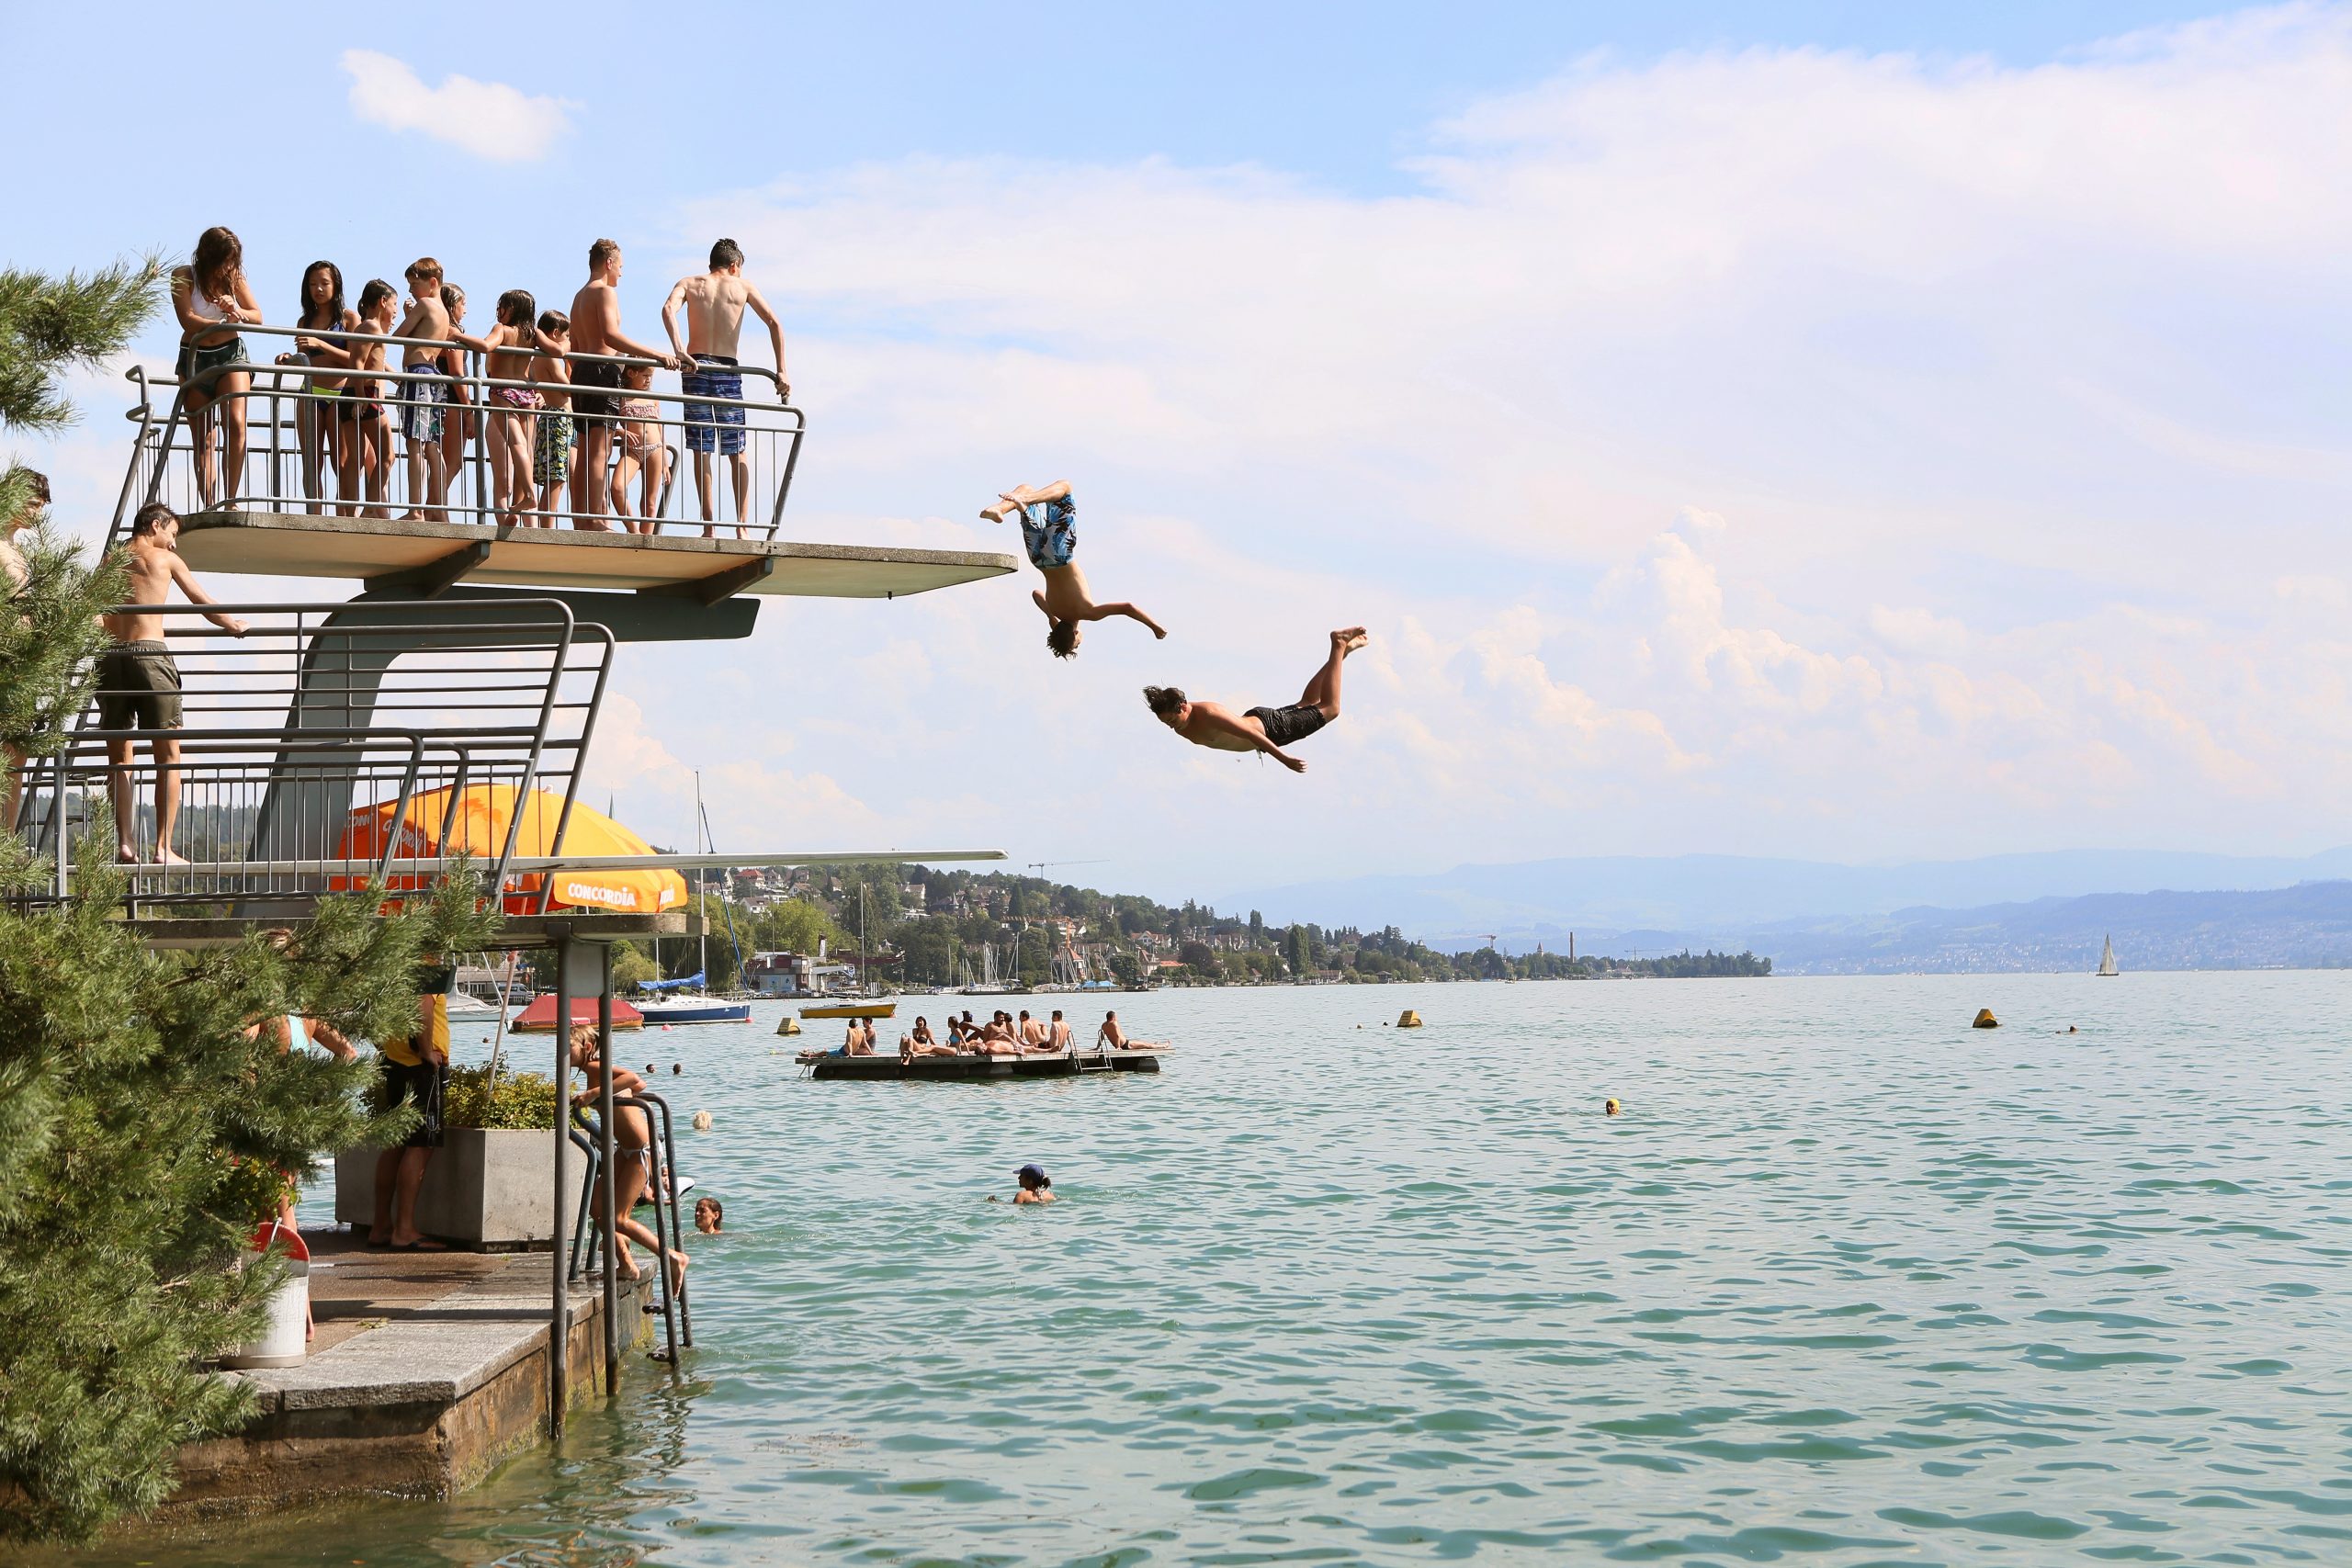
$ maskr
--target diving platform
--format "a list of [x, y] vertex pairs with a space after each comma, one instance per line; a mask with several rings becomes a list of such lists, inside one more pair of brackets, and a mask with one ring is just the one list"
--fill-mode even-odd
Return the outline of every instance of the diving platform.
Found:
[[574, 530], [548, 527], [313, 516], [301, 512], [209, 511], [183, 517], [178, 549], [198, 572], [341, 579], [408, 597], [433, 598], [458, 585], [616, 590], [714, 604], [741, 594], [888, 600], [1004, 575], [1019, 569], [1016, 558], [1003, 553]]

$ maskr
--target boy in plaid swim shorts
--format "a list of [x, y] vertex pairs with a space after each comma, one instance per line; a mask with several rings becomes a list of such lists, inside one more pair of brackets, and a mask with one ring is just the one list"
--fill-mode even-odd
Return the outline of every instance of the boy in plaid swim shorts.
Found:
[[[707, 537], [714, 535], [713, 456], [727, 458], [731, 468], [737, 518], [737, 537], [743, 536], [750, 484], [747, 432], [739, 348], [743, 316], [747, 310], [767, 325], [775, 351], [780, 400], [788, 403], [790, 389], [785, 375], [784, 346], [780, 322], [754, 286], [742, 276], [743, 254], [734, 241], [723, 238], [712, 247], [707, 274], [679, 280], [662, 307], [663, 321], [675, 352], [684, 366], [681, 391], [690, 400], [684, 406], [687, 450], [693, 454], [696, 490]], [[677, 315], [684, 308], [687, 330], [681, 335]]]

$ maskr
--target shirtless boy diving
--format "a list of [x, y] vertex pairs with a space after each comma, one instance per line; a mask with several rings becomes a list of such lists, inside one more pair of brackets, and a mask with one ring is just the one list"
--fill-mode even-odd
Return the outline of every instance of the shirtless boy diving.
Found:
[[1073, 658], [1080, 640], [1080, 623], [1123, 615], [1147, 626], [1158, 638], [1166, 638], [1166, 630], [1138, 607], [1128, 602], [1095, 603], [1091, 597], [1084, 575], [1075, 565], [1075, 508], [1069, 481], [1060, 480], [1041, 488], [1021, 486], [1001, 494], [999, 504], [981, 510], [983, 519], [999, 523], [1018, 514], [1030, 560], [1044, 575], [1045, 589], [1032, 592], [1033, 601], [1049, 621], [1047, 646], [1058, 658]]
[[[732, 239], [721, 239], [712, 246], [707, 275], [681, 279], [673, 287], [662, 309], [662, 321], [678, 357], [685, 367], [681, 389], [686, 397], [716, 400], [685, 403], [686, 445], [694, 457], [695, 479], [706, 537], [713, 536], [715, 503], [711, 458], [715, 451], [731, 464], [737, 537], [743, 537], [750, 478], [739, 348], [743, 316], [747, 307], [767, 327], [775, 353], [780, 400], [789, 403], [790, 391], [780, 321], [754, 286], [742, 276], [743, 253]], [[682, 303], [686, 310], [687, 333], [682, 341], [676, 318]]]
[[1367, 643], [1365, 629], [1360, 626], [1331, 631], [1328, 660], [1308, 682], [1296, 704], [1283, 707], [1253, 706], [1238, 716], [1220, 704], [1189, 699], [1180, 688], [1145, 687], [1146, 703], [1159, 718], [1188, 741], [1210, 749], [1238, 752], [1263, 752], [1295, 773], [1304, 773], [1306, 765], [1282, 750], [1314, 734], [1340, 715], [1341, 666], [1346, 656]]

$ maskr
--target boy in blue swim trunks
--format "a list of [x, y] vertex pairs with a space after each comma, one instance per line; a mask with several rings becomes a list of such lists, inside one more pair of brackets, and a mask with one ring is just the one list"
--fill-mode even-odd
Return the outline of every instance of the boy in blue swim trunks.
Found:
[[1044, 576], [1045, 589], [1032, 593], [1033, 601], [1049, 621], [1047, 646], [1058, 658], [1073, 658], [1080, 639], [1080, 623], [1123, 615], [1147, 626], [1159, 639], [1167, 637], [1165, 629], [1132, 603], [1122, 602], [1098, 604], [1091, 600], [1083, 573], [1075, 566], [1075, 508], [1069, 481], [1063, 480], [1040, 488], [1023, 486], [1001, 494], [999, 504], [980, 512], [984, 519], [1001, 523], [1010, 516], [1019, 515], [1029, 558]]
[[[788, 404], [790, 394], [780, 321], [755, 287], [742, 276], [744, 254], [734, 240], [722, 238], [711, 249], [707, 274], [677, 281], [664, 303], [662, 319], [684, 369], [682, 390], [688, 400], [684, 414], [706, 538], [714, 535], [713, 455], [727, 458], [731, 466], [738, 537], [743, 537], [750, 478], [740, 342], [746, 311], [766, 325], [775, 357], [779, 400]], [[678, 317], [684, 309], [686, 333], [681, 337]]]

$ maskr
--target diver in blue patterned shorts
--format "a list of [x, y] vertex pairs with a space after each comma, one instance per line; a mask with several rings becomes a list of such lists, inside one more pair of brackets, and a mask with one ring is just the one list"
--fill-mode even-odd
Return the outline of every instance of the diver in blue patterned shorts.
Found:
[[1047, 646], [1059, 659], [1074, 657], [1080, 639], [1080, 623], [1123, 615], [1147, 626], [1159, 639], [1166, 637], [1166, 630], [1134, 604], [1124, 602], [1099, 604], [1091, 601], [1084, 575], [1073, 562], [1076, 546], [1075, 508], [1068, 480], [1039, 487], [1020, 486], [1001, 494], [1000, 503], [980, 512], [984, 519], [999, 523], [1018, 514], [1029, 558], [1044, 576], [1045, 589], [1032, 593], [1033, 601], [1049, 621]]

